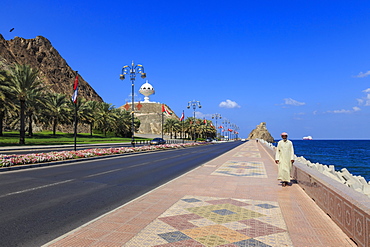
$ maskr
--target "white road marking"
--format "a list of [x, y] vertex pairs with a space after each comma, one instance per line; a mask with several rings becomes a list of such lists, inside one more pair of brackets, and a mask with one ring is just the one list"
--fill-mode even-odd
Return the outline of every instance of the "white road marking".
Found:
[[123, 169], [121, 168], [119, 169], [117, 169], [104, 172], [94, 174], [83, 177], [86, 178], [93, 177], [106, 174], [121, 170]]
[[76, 179], [69, 179], [71, 180], [67, 180], [55, 183], [45, 185], [37, 187], [24, 190], [10, 193], [3, 195], [0, 196], [0, 198], [6, 197], [12, 195], [24, 193], [37, 190], [40, 189], [49, 187], [57, 185], [66, 183], [74, 181]]

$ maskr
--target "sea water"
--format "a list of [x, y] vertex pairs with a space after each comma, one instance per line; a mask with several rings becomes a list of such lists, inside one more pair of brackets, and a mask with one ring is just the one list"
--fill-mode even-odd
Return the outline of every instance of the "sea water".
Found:
[[370, 179], [370, 140], [291, 140], [293, 143], [296, 156], [302, 156], [313, 163], [319, 163], [325, 165], [334, 165], [337, 171], [343, 168], [347, 168], [350, 173], [354, 175], [362, 175], [369, 183]]

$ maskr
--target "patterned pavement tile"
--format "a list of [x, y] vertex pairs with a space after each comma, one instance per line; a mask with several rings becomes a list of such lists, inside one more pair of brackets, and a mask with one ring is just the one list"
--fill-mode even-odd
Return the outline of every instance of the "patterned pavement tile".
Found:
[[254, 219], [250, 219], [248, 220], [244, 220], [239, 222], [245, 224], [249, 227], [242, 230], [237, 230], [237, 232], [239, 232], [251, 237], [255, 238], [256, 237], [273, 234], [276, 233], [285, 232], [286, 230], [277, 227]]
[[259, 217], [264, 216], [264, 215], [254, 211], [240, 207], [230, 204], [220, 204], [216, 205], [211, 205], [207, 206], [199, 207], [188, 208], [187, 210], [198, 215], [208, 219], [216, 223], [220, 224], [224, 223], [237, 221]]
[[234, 154], [233, 157], [244, 157], [257, 158], [261, 158], [261, 156], [259, 152], [238, 152]]
[[267, 175], [265, 167], [263, 162], [257, 161], [245, 161], [247, 162], [239, 161], [227, 161], [212, 173], [211, 175], [235, 176], [242, 177], [250, 177], [267, 178]]
[[247, 151], [258, 152], [259, 150], [257, 147], [249, 146], [245, 147], [244, 147], [239, 150], [244, 152]]
[[249, 240], [244, 240], [233, 244], [237, 245], [235, 246], [246, 247], [253, 247], [251, 246], [260, 247], [272, 247], [272, 246], [259, 241], [255, 239], [247, 239]]
[[195, 240], [191, 239], [187, 239], [189, 240], [179, 241], [179, 242], [163, 244], [159, 245], [155, 245], [155, 247], [185, 247], [183, 246], [190, 247], [204, 247], [204, 245]]
[[[138, 246], [156, 247], [183, 246], [229, 247], [248, 246], [292, 246], [291, 240], [287, 231], [286, 226], [277, 202], [229, 198], [217, 198], [196, 196], [185, 196], [145, 228], [136, 236], [124, 245], [125, 247]], [[182, 211], [177, 210], [181, 207], [183, 207]]]
[[249, 204], [239, 201], [231, 199], [223, 199], [219, 200], [211, 200], [207, 201], [207, 203], [215, 205], [216, 204], [227, 204], [225, 203], [231, 204], [237, 206], [248, 206]]
[[197, 227], [197, 226], [189, 222], [189, 220], [200, 219], [204, 218], [195, 214], [185, 214], [183, 215], [179, 215], [164, 217], [160, 217], [159, 219], [165, 223], [166, 223], [179, 230], [193, 228]]

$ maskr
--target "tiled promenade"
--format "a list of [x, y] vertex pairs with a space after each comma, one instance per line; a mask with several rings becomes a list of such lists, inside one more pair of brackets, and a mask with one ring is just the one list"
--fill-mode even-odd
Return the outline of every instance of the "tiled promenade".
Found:
[[182, 246], [218, 246], [229, 247], [252, 246], [356, 246], [306, 194], [296, 183], [283, 188], [276, 179], [277, 175], [277, 166], [260, 143], [249, 141], [182, 176], [111, 212], [51, 242], [46, 246], [123, 246], [127, 247]]

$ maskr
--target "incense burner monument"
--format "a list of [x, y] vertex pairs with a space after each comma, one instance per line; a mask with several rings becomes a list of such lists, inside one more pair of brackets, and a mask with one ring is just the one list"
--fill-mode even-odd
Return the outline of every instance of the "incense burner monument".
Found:
[[[160, 135], [162, 130], [162, 103], [155, 102], [149, 101], [149, 96], [155, 94], [154, 87], [147, 81], [139, 88], [139, 93], [145, 96], [143, 102], [134, 102], [135, 113], [135, 117], [140, 120], [140, 125], [139, 129], [135, 134], [151, 134]], [[165, 121], [170, 118], [179, 120], [178, 116], [171, 109], [168, 105], [164, 104], [164, 105], [173, 115], [169, 115], [165, 113], [163, 115]], [[131, 102], [126, 102], [128, 103], [118, 108], [124, 109], [127, 111], [131, 111]]]

